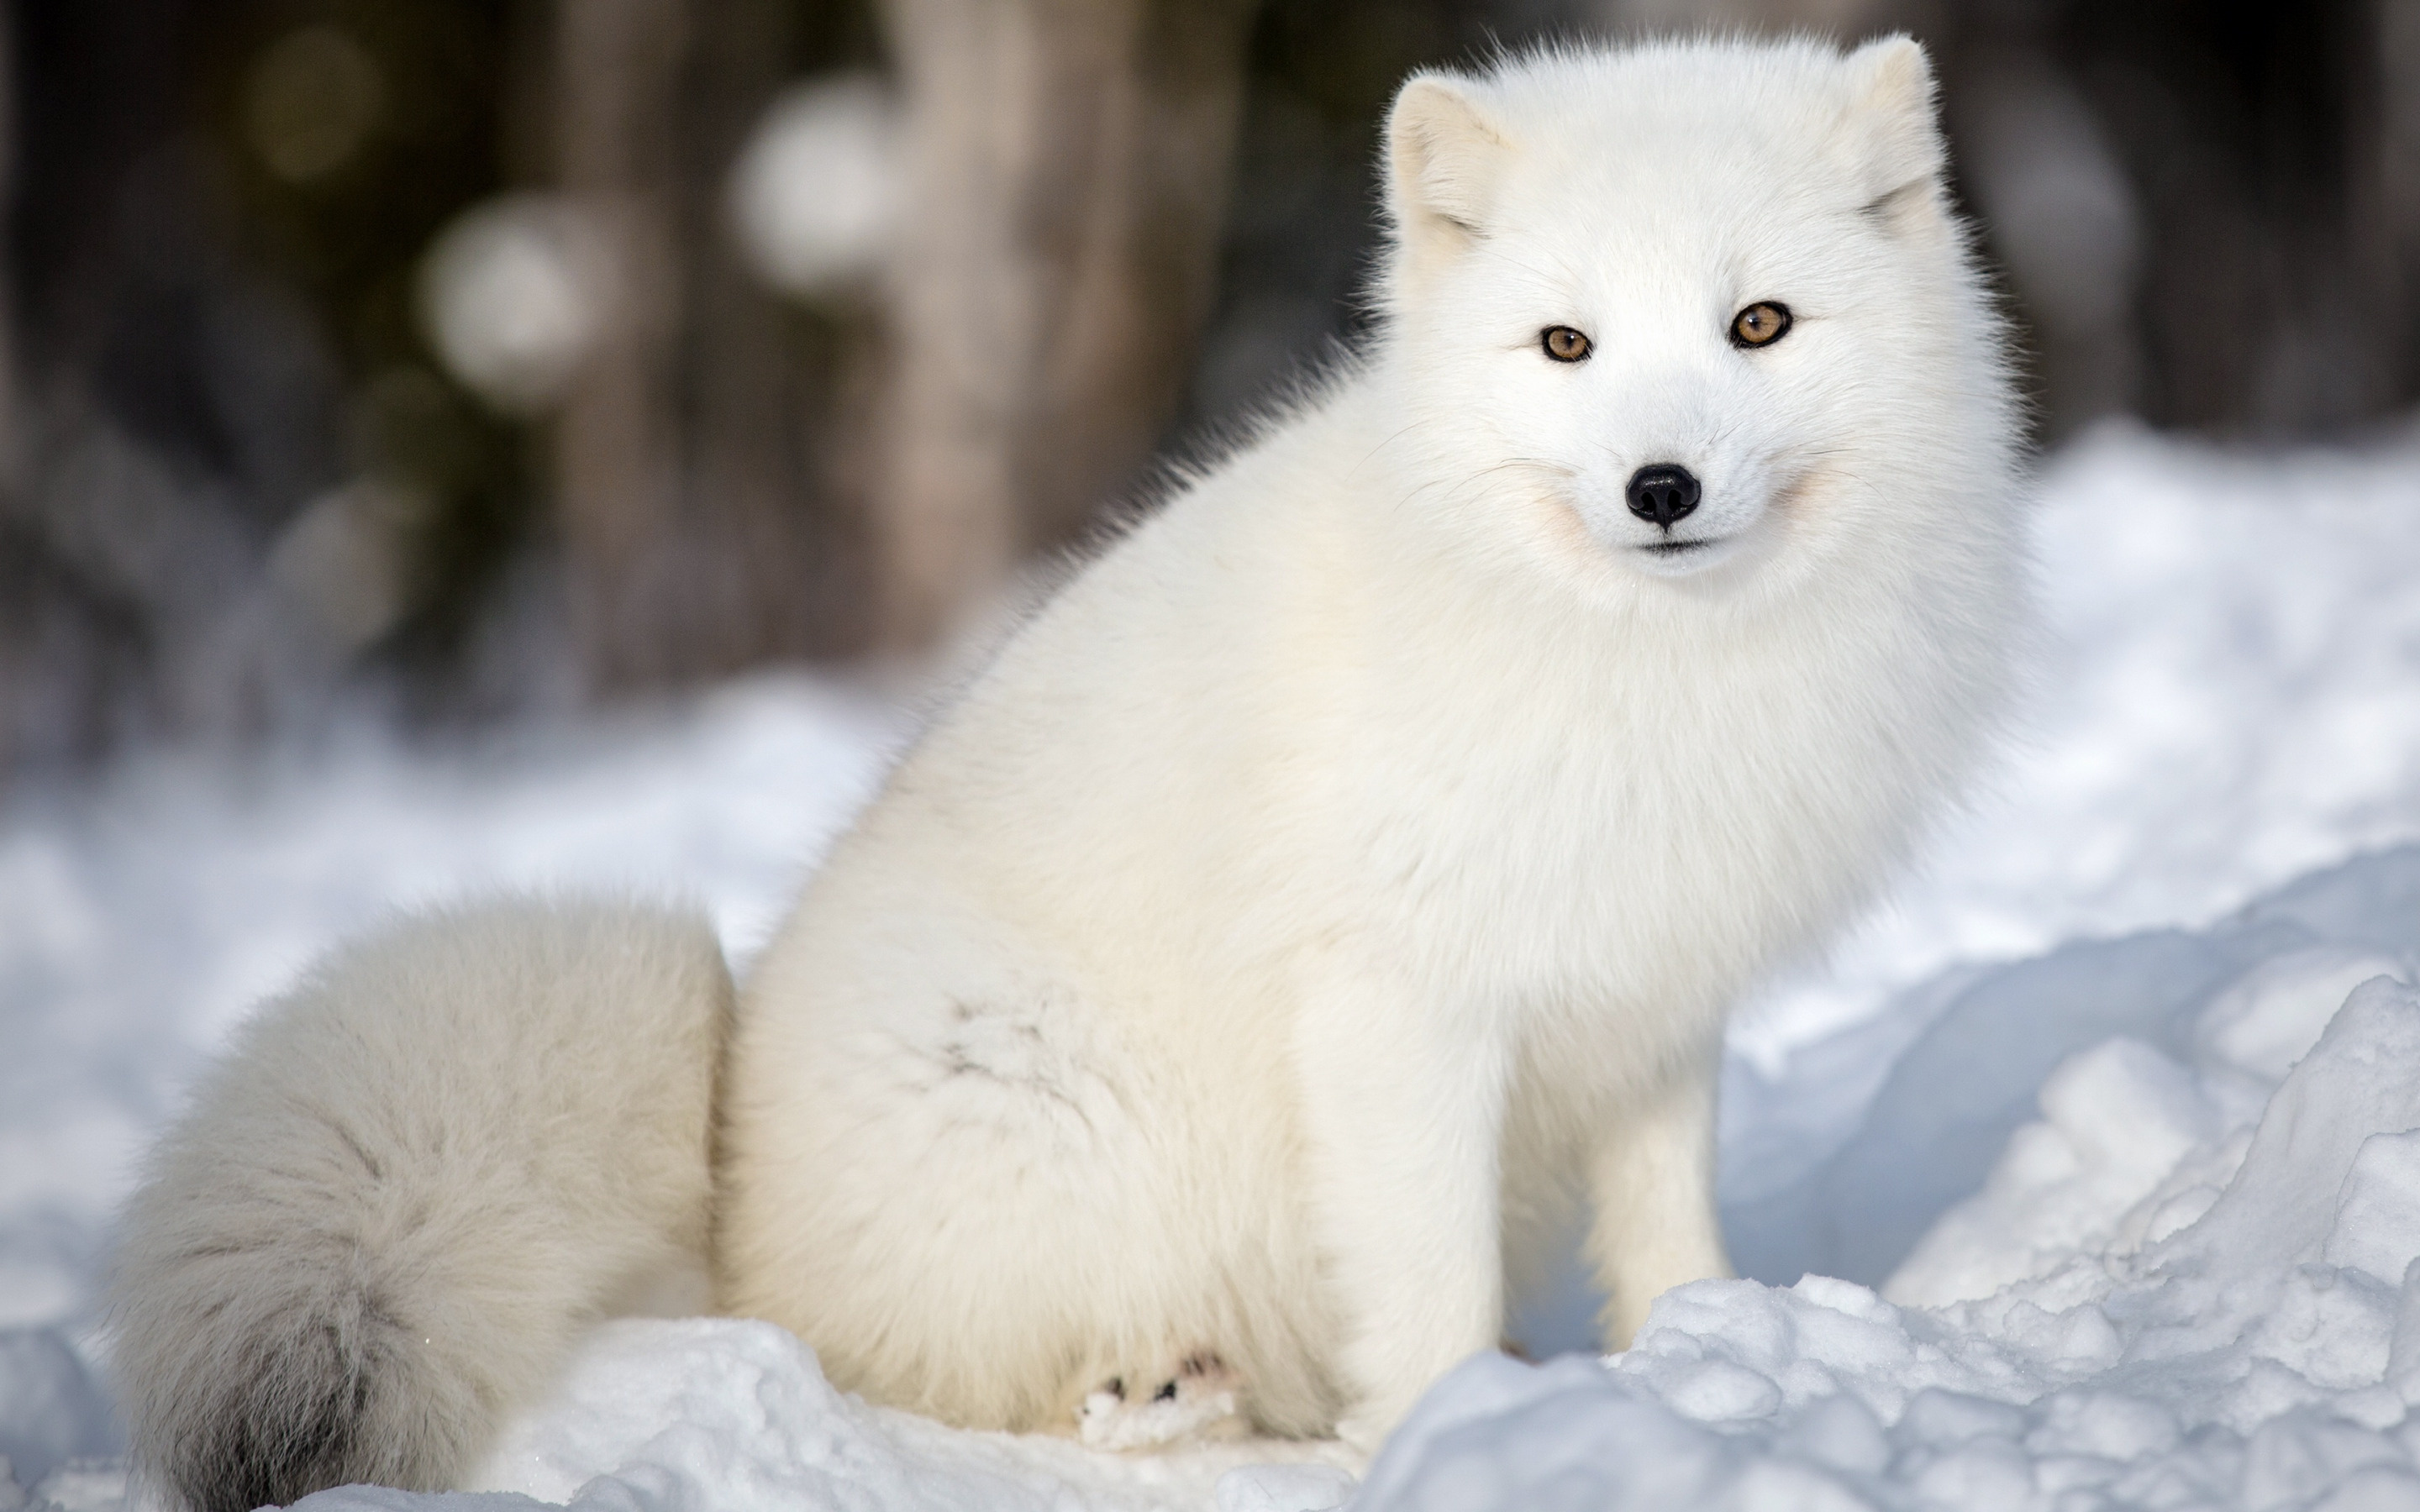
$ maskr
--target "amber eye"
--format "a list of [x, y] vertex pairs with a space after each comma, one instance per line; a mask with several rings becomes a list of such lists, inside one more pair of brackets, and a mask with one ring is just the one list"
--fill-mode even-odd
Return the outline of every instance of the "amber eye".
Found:
[[1590, 338], [1576, 329], [1566, 326], [1553, 326], [1542, 332], [1542, 342], [1545, 353], [1556, 362], [1577, 363], [1589, 357], [1592, 348]]
[[1773, 301], [1760, 301], [1745, 308], [1736, 315], [1730, 328], [1730, 338], [1734, 346], [1745, 348], [1768, 346], [1781, 338], [1792, 329], [1792, 317], [1787, 306]]

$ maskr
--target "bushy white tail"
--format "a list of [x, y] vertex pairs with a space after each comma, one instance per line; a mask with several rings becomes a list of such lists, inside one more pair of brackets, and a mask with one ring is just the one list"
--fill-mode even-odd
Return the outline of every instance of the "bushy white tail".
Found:
[[495, 1431], [501, 1413], [543, 1387], [581, 1327], [655, 1276], [703, 1263], [708, 1226], [715, 1080], [734, 993], [715, 935], [702, 918], [631, 904], [515, 900], [422, 915], [336, 951], [246, 1026], [166, 1139], [125, 1213], [113, 1302], [114, 1368], [141, 1472], [196, 1512], [240, 1512], [351, 1481], [434, 1490], [454, 1484]]

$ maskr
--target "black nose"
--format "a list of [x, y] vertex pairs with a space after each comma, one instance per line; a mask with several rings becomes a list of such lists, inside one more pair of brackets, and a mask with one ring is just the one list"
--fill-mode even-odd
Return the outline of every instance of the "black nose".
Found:
[[1699, 480], [1685, 469], [1676, 464], [1654, 464], [1640, 468], [1628, 482], [1625, 496], [1631, 513], [1666, 529], [1696, 509], [1702, 492]]

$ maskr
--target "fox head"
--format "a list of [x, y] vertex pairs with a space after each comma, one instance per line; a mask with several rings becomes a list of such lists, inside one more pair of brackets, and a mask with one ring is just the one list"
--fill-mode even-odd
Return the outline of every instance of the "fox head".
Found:
[[1419, 477], [1454, 480], [1422, 494], [1419, 510], [1474, 540], [1633, 602], [1660, 595], [1727, 601], [1834, 572], [1841, 561], [1904, 561], [1931, 537], [2000, 526], [2014, 437], [2000, 328], [1947, 199], [1931, 69], [1918, 43], [1892, 37], [1842, 54], [1819, 42], [1673, 41], [1612, 52], [1544, 52], [1480, 75], [1427, 71], [1402, 87], [1388, 121], [1385, 171], [1394, 240], [1377, 292], [1386, 325], [1374, 370], [1409, 424], [1396, 440]]

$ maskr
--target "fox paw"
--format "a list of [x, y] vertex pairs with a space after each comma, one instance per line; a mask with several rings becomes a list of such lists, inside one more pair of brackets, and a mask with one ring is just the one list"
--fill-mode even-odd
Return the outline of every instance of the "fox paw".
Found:
[[1171, 1369], [1116, 1377], [1086, 1395], [1077, 1411], [1078, 1437], [1089, 1447], [1109, 1450], [1156, 1448], [1181, 1441], [1239, 1436], [1246, 1427], [1238, 1409], [1239, 1379], [1217, 1354], [1202, 1350], [1186, 1357]]

